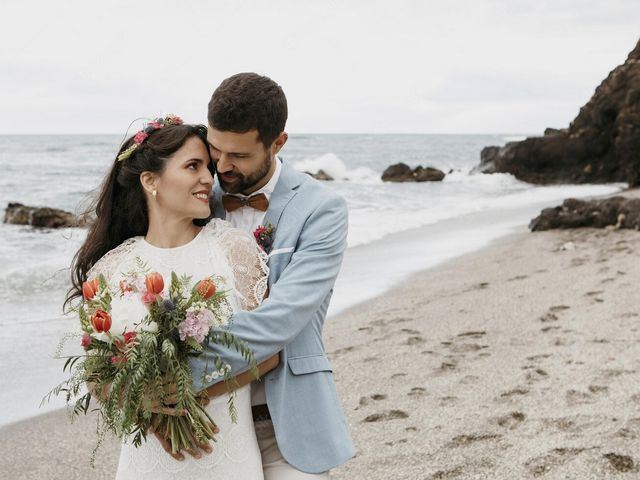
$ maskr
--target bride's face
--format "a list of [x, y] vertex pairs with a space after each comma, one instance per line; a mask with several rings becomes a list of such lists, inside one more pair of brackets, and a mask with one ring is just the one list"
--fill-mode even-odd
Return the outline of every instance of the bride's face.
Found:
[[149, 210], [156, 210], [163, 218], [172, 217], [195, 219], [207, 218], [210, 214], [209, 198], [212, 190], [213, 178], [209, 166], [211, 161], [205, 144], [198, 137], [190, 137], [185, 144], [167, 160], [162, 174], [156, 177], [154, 182], [157, 193], [156, 197], [149, 198], [149, 202], [156, 205]]

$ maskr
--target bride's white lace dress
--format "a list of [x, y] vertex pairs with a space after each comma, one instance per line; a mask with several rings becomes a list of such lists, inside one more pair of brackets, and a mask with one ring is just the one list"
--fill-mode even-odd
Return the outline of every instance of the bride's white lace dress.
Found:
[[[152, 246], [140, 236], [128, 240], [104, 256], [89, 272], [89, 278], [103, 273], [111, 285], [116, 286], [123, 275], [134, 268], [137, 257], [145, 262], [151, 270], [159, 272], [167, 279], [173, 270], [179, 275], [191, 275], [194, 283], [213, 274], [220, 275], [226, 279], [225, 289], [230, 289], [229, 298], [234, 310], [256, 308], [264, 297], [267, 285], [268, 269], [266, 265], [266, 255], [259, 250], [254, 239], [248, 234], [232, 227], [224, 220], [214, 219], [190, 242], [177, 248], [160, 248]], [[117, 480], [164, 479], [236, 479], [259, 480], [263, 478], [261, 457], [255, 434], [251, 410], [250, 384], [236, 391], [235, 403], [238, 413], [237, 423], [232, 423], [228, 414], [227, 395], [213, 398], [206, 409], [215, 421], [220, 430], [213, 445], [214, 451], [196, 460], [186, 453], [183, 461], [174, 460], [162, 447], [153, 435], [148, 435], [146, 443], [137, 448], [129, 443], [123, 444], [116, 476]]]

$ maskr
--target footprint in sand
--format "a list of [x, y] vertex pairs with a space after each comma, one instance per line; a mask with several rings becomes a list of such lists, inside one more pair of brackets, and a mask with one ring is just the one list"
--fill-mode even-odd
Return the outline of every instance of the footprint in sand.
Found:
[[429, 477], [429, 480], [444, 480], [448, 479], [461, 478], [465, 473], [465, 465], [461, 465], [447, 470], [439, 470], [437, 471]]
[[596, 385], [590, 385], [588, 388], [589, 392], [593, 393], [594, 394], [605, 394], [609, 392], [609, 388], [608, 386]]
[[525, 421], [526, 417], [524, 413], [518, 411], [514, 411], [502, 416], [494, 417], [491, 421], [504, 428], [512, 430], [518, 427]]
[[466, 434], [454, 437], [445, 447], [450, 448], [458, 448], [468, 446], [475, 443], [484, 441], [497, 440], [503, 437], [502, 435], [496, 434], [472, 434], [470, 435]]
[[608, 460], [610, 466], [616, 471], [621, 472], [639, 471], [632, 458], [632, 457], [615, 453], [608, 453], [603, 455], [604, 459]]
[[553, 356], [552, 354], [538, 354], [532, 356], [526, 357], [527, 360], [532, 361], [536, 361], [536, 360], [549, 358]]
[[558, 326], [547, 326], [542, 328], [541, 327], [541, 332], [546, 333], [553, 330], [558, 330], [562, 328]]
[[570, 306], [564, 305], [556, 305], [558, 306], [553, 306], [549, 308], [549, 311], [554, 312], [558, 312], [566, 310], [571, 308]]
[[485, 349], [490, 347], [487, 345], [483, 345], [472, 343], [464, 343], [460, 344], [456, 344], [451, 347], [451, 351], [457, 353], [463, 353], [474, 352]]
[[575, 342], [576, 341], [564, 338], [559, 337], [554, 340], [553, 345], [556, 346], [569, 346], [574, 344]]
[[371, 400], [378, 401], [383, 400], [387, 398], [387, 395], [383, 394], [373, 394], [369, 396], [362, 396], [359, 401], [359, 405], [362, 406], [366, 406], [370, 404]]
[[360, 327], [356, 330], [368, 333], [370, 333], [374, 330], [373, 327]]
[[574, 406], [576, 405], [593, 403], [593, 398], [591, 394], [574, 389], [570, 389], [565, 393], [565, 397], [566, 401], [569, 406]]
[[556, 467], [564, 464], [574, 459], [584, 451], [584, 448], [555, 448], [547, 454], [529, 459], [524, 465], [534, 477], [545, 475], [551, 471]]
[[500, 398], [509, 398], [517, 396], [523, 396], [528, 394], [529, 390], [525, 388], [518, 387], [516, 388], [511, 390], [500, 394]]
[[616, 378], [621, 376], [625, 374], [633, 374], [637, 372], [635, 370], [617, 369], [607, 369], [602, 371], [602, 376], [606, 378]]
[[375, 413], [366, 417], [362, 422], [367, 423], [387, 421], [399, 419], [404, 419], [409, 417], [409, 414], [401, 410], [389, 410], [384, 412]]
[[424, 338], [420, 336], [409, 336], [404, 344], [411, 346], [421, 344], [425, 342]]
[[526, 275], [519, 275], [514, 277], [513, 277], [507, 280], [510, 281], [514, 281], [523, 280], [529, 277]]
[[467, 332], [461, 333], [456, 336], [460, 337], [481, 338], [486, 335], [486, 331], [469, 331]]
[[401, 332], [406, 333], [412, 335], [419, 335], [421, 332], [417, 330], [407, 328], [403, 328], [402, 327]]
[[438, 370], [436, 371], [440, 372], [444, 372], [454, 370], [456, 369], [458, 364], [457, 361], [453, 360], [448, 360], [450, 361], [442, 362]]
[[426, 395], [426, 389], [422, 387], [413, 387], [407, 395], [410, 396], [422, 396]]
[[356, 349], [356, 347], [354, 346], [351, 346], [340, 349], [339, 349], [329, 353], [331, 355], [337, 356], [345, 353], [350, 352]]
[[407, 376], [407, 373], [401, 372], [400, 373], [396, 373], [391, 375], [392, 380], [393, 379]]
[[526, 380], [531, 383], [546, 379], [547, 379], [549, 375], [548, 374], [545, 370], [538, 368], [532, 372], [528, 372], [526, 376]]
[[540, 321], [544, 323], [557, 321], [558, 319], [557, 315], [551, 312], [547, 312], [539, 318]]

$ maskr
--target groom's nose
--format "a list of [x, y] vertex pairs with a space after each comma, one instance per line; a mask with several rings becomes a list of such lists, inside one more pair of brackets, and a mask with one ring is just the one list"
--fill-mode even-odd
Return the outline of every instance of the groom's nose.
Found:
[[232, 164], [228, 155], [224, 153], [222, 153], [216, 163], [216, 170], [221, 173], [225, 173], [231, 171], [233, 168], [233, 164]]

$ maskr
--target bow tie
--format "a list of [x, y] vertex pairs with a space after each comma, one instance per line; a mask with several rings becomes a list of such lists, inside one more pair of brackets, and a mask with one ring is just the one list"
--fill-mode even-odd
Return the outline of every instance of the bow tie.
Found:
[[223, 205], [226, 211], [232, 212], [244, 206], [248, 206], [257, 210], [264, 212], [268, 209], [269, 202], [268, 199], [264, 193], [260, 193], [249, 197], [240, 197], [227, 194], [223, 195], [222, 200]]

